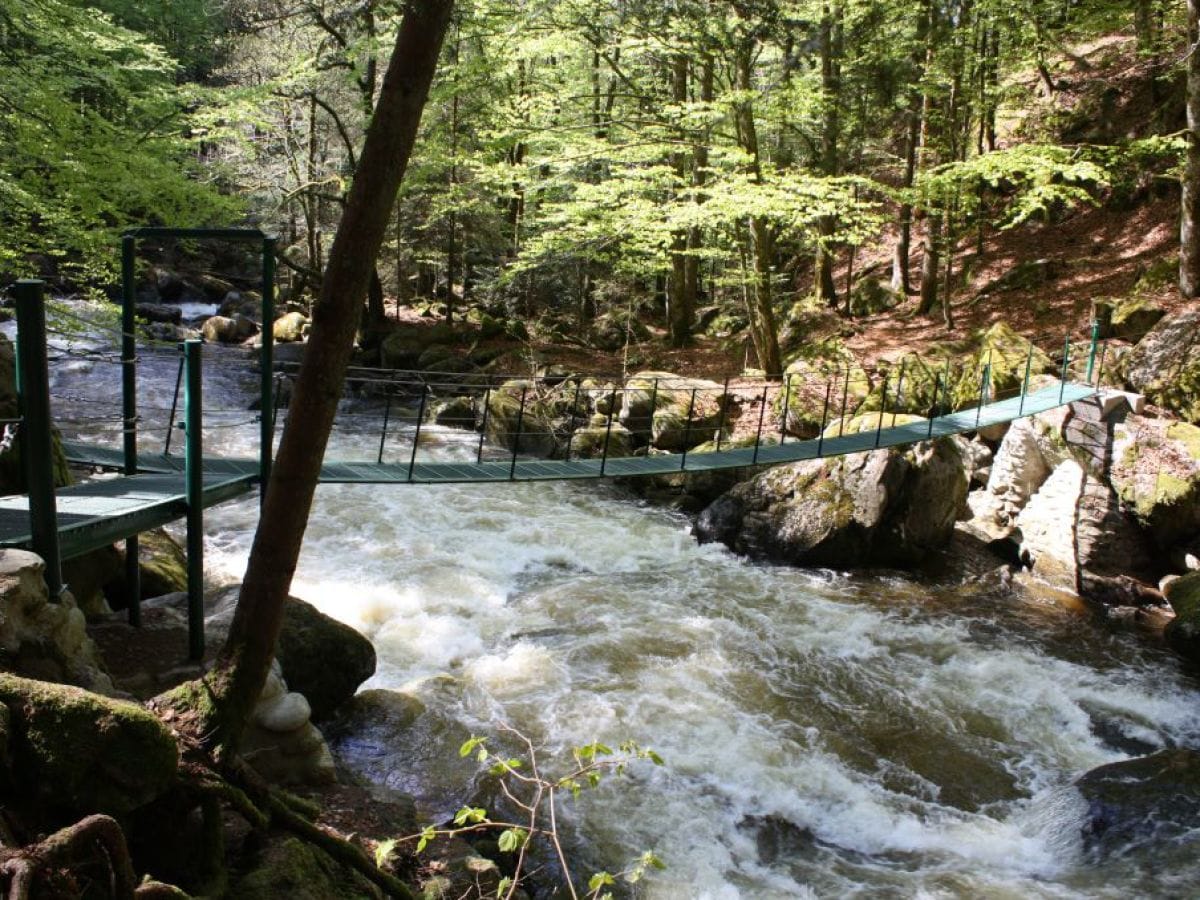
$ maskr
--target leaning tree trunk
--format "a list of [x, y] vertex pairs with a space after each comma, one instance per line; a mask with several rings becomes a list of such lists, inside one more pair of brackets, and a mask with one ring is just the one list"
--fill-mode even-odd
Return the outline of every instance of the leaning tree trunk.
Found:
[[294, 390], [287, 421], [267, 489], [229, 637], [204, 681], [215, 709], [208, 742], [212, 748], [236, 749], [248, 716], [265, 683], [301, 546], [326, 446], [343, 387], [363, 301], [394, 201], [410, 156], [449, 20], [454, 0], [412, 0], [404, 15], [338, 231], [329, 257], [319, 298], [314, 306], [312, 332]]
[[1183, 297], [1194, 300], [1200, 292], [1200, 219], [1200, 52], [1197, 48], [1197, 42], [1200, 38], [1200, 0], [1188, 0], [1188, 38], [1191, 49], [1188, 60], [1187, 79], [1187, 132], [1188, 146], [1182, 188], [1180, 243], [1179, 289]]

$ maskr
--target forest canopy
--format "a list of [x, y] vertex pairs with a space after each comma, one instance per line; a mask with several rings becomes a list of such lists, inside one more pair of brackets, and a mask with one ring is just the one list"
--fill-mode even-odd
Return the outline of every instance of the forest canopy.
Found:
[[[919, 293], [918, 311], [952, 320], [954, 276], [966, 246], [987, 232], [1176, 179], [1182, 155], [1185, 6], [1160, 0], [1051, 2], [838, 0], [612, 0], [472, 0], [457, 5], [415, 157], [376, 269], [374, 296], [441, 297], [451, 314], [480, 297], [527, 318], [550, 309], [587, 326], [599, 316], [659, 315], [673, 345], [688, 342], [702, 307], [723, 304], [744, 316], [762, 369], [780, 371], [779, 326], [806, 303], [852, 313], [857, 250], [886, 241], [896, 245], [891, 270], [871, 276], [896, 294]], [[404, 6], [383, 0], [152, 0], [0, 0], [0, 125], [0, 270], [15, 276], [37, 269], [75, 287], [101, 286], [111, 275], [115, 234], [130, 224], [255, 224], [278, 234], [294, 300], [316, 293], [379, 88], [381, 62]], [[1131, 35], [1154, 103], [1115, 132], [1102, 109], [1056, 102], [1066, 86], [1058, 63], [1088, 65], [1080, 48], [1118, 33]]]

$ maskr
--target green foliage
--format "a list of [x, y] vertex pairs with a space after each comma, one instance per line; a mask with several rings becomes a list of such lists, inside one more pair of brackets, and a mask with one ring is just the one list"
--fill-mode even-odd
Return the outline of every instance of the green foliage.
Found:
[[225, 224], [238, 213], [238, 203], [220, 195], [194, 161], [195, 147], [182, 136], [188, 129], [187, 109], [199, 99], [196, 92], [175, 87], [175, 63], [145, 37], [118, 26], [102, 14], [58, 0], [0, 0], [0, 157], [6, 162], [0, 173], [0, 273], [29, 275], [35, 265], [44, 274], [81, 284], [111, 279], [116, 234], [130, 225], [169, 222], [175, 225]]
[[[458, 748], [460, 758], [474, 757], [480, 764], [495, 760], [490, 773], [499, 779], [503, 795], [515, 805], [522, 823], [498, 820], [481, 807], [464, 806], [455, 814], [452, 829], [428, 825], [419, 834], [382, 842], [376, 852], [377, 863], [381, 865], [400, 843], [415, 841], [416, 853], [423, 853], [435, 838], [484, 831], [495, 832], [499, 852], [516, 855], [513, 875], [500, 879], [495, 896], [505, 899], [521, 886], [531, 842], [541, 841], [549, 845], [562, 868], [572, 896], [578, 896], [560, 839], [557, 807], [566, 791], [577, 801], [585, 785], [592, 787], [600, 785], [605, 774], [623, 775], [631, 762], [647, 761], [660, 766], [664, 764], [660, 755], [631, 741], [622, 742], [616, 750], [600, 741], [572, 748], [567, 770], [557, 775], [548, 774], [553, 765], [539, 758], [533, 743], [508, 727], [501, 728], [507, 734], [515, 737], [525, 746], [526, 760], [493, 754], [485, 737], [472, 736]], [[665, 864], [653, 851], [645, 851], [627, 868], [618, 873], [598, 872], [588, 879], [586, 896], [595, 900], [612, 896], [603, 890], [622, 880], [631, 885], [639, 882], [652, 870], [664, 870]]]

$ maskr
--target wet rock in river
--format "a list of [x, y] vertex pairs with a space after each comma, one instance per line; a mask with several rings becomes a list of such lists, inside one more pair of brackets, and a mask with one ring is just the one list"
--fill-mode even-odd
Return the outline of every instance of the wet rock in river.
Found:
[[1105, 765], [1088, 772], [1075, 783], [1088, 805], [1087, 817], [1082, 829], [1085, 851], [1100, 858], [1129, 852], [1139, 847], [1179, 840], [1200, 827], [1200, 753], [1187, 749], [1171, 749], [1146, 756]]

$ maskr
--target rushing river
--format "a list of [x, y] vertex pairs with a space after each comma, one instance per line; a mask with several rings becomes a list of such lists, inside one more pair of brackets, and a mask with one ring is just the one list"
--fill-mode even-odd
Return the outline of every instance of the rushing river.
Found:
[[[1169, 655], [1140, 639], [995, 585], [937, 586], [886, 574], [854, 575], [759, 565], [694, 541], [684, 517], [637, 502], [608, 484], [563, 483], [490, 486], [322, 486], [317, 495], [293, 592], [369, 635], [379, 652], [379, 671], [367, 686], [409, 690], [483, 735], [503, 720], [534, 740], [548, 759], [585, 742], [633, 739], [660, 752], [666, 766], [637, 765], [570, 804], [566, 827], [590, 864], [616, 871], [644, 849], [654, 848], [669, 867], [638, 887], [641, 896], [656, 898], [913, 897], [1194, 897], [1200, 885], [1195, 841], [1144, 849], [1099, 861], [1086, 858], [1079, 833], [1086, 806], [1069, 784], [1087, 769], [1166, 745], [1200, 746], [1200, 693]], [[250, 455], [257, 430], [245, 410], [256, 381], [234, 354], [208, 349], [205, 405], [230, 409], [210, 416], [206, 450]], [[116, 424], [96, 421], [116, 397], [117, 371], [108, 361], [59, 353], [53, 382], [64, 428], [117, 435]], [[258, 508], [251, 497], [208, 512], [207, 565], [214, 583], [237, 579], [243, 571]], [[143, 400], [148, 446], [160, 448], [176, 370], [171, 358], [146, 355]], [[336, 433], [329, 456], [373, 456], [379, 433]], [[448, 455], [474, 453], [451, 433], [434, 428], [431, 441]], [[348, 403], [350, 413], [378, 410]]]

